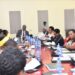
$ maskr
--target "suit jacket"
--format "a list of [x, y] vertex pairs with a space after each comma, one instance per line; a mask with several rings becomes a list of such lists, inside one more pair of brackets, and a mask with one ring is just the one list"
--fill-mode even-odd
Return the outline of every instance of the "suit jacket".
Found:
[[54, 43], [55, 41], [56, 45], [60, 44], [58, 45], [62, 46], [64, 45], [64, 39], [63, 38], [60, 34], [54, 38]]
[[[18, 31], [16, 35], [16, 36], [20, 38], [22, 34], [22, 30], [18, 30]], [[29, 32], [27, 30], [25, 34], [29, 36]]]

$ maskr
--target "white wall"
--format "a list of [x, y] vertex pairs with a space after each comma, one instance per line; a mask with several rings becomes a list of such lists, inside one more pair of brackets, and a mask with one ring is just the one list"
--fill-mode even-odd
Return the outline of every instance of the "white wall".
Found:
[[61, 30], [61, 34], [62, 32], [63, 36], [65, 35], [64, 28], [64, 9], [75, 9], [75, 1], [73, 0], [0, 0], [0, 28], [7, 29], [8, 29], [10, 33], [9, 15], [9, 11], [21, 11], [21, 23], [22, 25], [25, 24], [27, 25], [27, 29], [31, 32], [29, 33], [37, 34], [38, 32], [38, 28], [37, 30], [38, 26], [38, 20], [37, 11], [40, 10], [48, 10], [49, 16], [48, 15], [49, 19], [49, 25], [52, 25], [56, 27], [56, 28], [60, 28]]

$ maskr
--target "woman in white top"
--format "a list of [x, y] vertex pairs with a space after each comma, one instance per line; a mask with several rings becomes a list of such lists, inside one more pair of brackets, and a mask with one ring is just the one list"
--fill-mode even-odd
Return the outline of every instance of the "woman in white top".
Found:
[[51, 37], [49, 38], [54, 37], [54, 27], [52, 26], [50, 26], [48, 30], [48, 36]]

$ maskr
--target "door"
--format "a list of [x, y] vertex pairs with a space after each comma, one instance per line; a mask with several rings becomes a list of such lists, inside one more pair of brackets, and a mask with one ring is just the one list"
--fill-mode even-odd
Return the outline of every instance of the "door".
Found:
[[18, 30], [21, 29], [21, 16], [20, 11], [9, 11], [9, 15], [10, 27], [10, 33], [13, 34], [17, 33]]
[[38, 32], [41, 32], [45, 26], [46, 29], [47, 27], [48, 29], [48, 11], [46, 10], [39, 10], [38, 13]]
[[75, 18], [74, 13], [74, 9], [67, 9], [64, 11], [64, 15], [65, 25], [65, 30], [74, 29], [75, 29]]

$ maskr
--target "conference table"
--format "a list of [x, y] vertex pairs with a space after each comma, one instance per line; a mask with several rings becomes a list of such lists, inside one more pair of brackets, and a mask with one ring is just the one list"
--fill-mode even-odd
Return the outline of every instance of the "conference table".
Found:
[[[51, 61], [52, 59], [51, 54], [51, 50], [46, 47], [42, 47], [41, 50], [41, 58], [42, 64], [43, 64], [41, 68], [39, 68], [39, 70], [33, 73], [28, 73], [30, 74], [26, 73], [26, 75], [42, 75], [49, 72], [50, 74], [48, 75], [52, 74], [51, 73], [48, 69], [44, 64], [48, 64], [53, 63]], [[63, 68], [64, 66], [64, 71], [62, 71], [68, 74], [68, 75], [72, 75], [72, 72], [69, 70], [71, 69], [75, 66], [73, 66], [72, 67], [70, 63], [62, 63]]]

